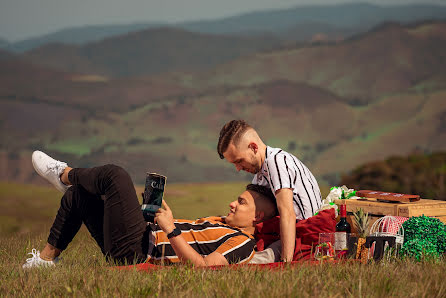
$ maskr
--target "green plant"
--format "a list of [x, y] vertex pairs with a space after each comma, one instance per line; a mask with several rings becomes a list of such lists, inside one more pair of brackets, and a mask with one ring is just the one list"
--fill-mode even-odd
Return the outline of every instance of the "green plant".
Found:
[[424, 257], [431, 257], [436, 258], [446, 252], [446, 226], [438, 219], [424, 216], [412, 217], [403, 223], [404, 233], [404, 243], [400, 255], [413, 257], [418, 260]]

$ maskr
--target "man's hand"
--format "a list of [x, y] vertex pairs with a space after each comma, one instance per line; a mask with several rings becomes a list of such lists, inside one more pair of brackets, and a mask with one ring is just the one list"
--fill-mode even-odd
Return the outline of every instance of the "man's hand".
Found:
[[[192, 248], [181, 235], [169, 239], [172, 247], [180, 260], [185, 261], [191, 261], [195, 265], [200, 266], [223, 265], [228, 265], [228, 262], [224, 256], [220, 253], [214, 251], [205, 257], [202, 256]], [[171, 210], [165, 201], [163, 201], [162, 206], [164, 208], [159, 208], [155, 215], [155, 223], [158, 224], [165, 233], [168, 234], [174, 230], [175, 228], [173, 216]]]
[[155, 223], [158, 224], [165, 233], [168, 234], [174, 230], [175, 228], [173, 217], [171, 210], [165, 201], [163, 199], [162, 206], [164, 208], [159, 208], [155, 215]]
[[280, 189], [276, 191], [276, 197], [277, 205], [280, 216], [280, 236], [282, 247], [281, 258], [285, 261], [292, 261], [294, 253], [295, 243], [295, 232], [296, 218], [293, 205], [293, 193], [291, 189]]

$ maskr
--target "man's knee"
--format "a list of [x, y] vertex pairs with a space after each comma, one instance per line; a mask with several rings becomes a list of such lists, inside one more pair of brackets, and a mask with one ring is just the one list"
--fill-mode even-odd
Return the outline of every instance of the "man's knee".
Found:
[[74, 200], [74, 193], [78, 188], [77, 184], [73, 186], [68, 188], [66, 192], [64, 194], [61, 199], [61, 203], [60, 204], [62, 208], [67, 209], [72, 208]]
[[117, 165], [112, 164], [108, 164], [104, 166], [104, 167], [109, 176], [113, 179], [130, 179], [130, 176], [126, 170], [121, 167]]

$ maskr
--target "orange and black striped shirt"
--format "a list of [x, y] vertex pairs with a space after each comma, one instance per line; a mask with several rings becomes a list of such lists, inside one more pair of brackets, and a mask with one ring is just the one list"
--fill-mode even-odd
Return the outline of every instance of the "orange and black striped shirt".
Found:
[[[226, 224], [223, 217], [205, 217], [194, 221], [190, 220], [175, 219], [174, 225], [182, 231], [182, 236], [192, 248], [204, 257], [216, 251], [222, 254], [227, 260], [229, 264], [240, 263], [247, 263], [254, 255], [254, 251], [256, 243], [252, 235], [243, 232], [238, 228], [232, 227]], [[154, 236], [154, 246], [150, 256], [149, 262], [157, 262], [162, 260], [172, 263], [180, 262], [166, 235], [158, 225], [151, 223], [150, 227]]]

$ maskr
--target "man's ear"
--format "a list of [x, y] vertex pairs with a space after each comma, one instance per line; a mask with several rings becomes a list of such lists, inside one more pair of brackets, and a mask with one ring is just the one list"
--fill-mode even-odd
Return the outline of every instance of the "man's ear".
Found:
[[255, 154], [257, 153], [258, 149], [258, 145], [254, 142], [250, 142], [248, 146], [254, 153]]
[[255, 222], [258, 223], [262, 222], [265, 217], [265, 213], [263, 211], [259, 211], [261, 212], [256, 213]]

